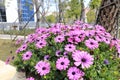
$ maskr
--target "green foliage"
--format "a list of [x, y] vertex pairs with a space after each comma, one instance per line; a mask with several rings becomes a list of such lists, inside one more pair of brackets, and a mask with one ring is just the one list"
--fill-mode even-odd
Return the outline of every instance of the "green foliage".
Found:
[[95, 21], [95, 15], [96, 17], [95, 12], [96, 11], [92, 9], [91, 8], [87, 14], [87, 19], [88, 23], [94, 23]]
[[73, 18], [78, 19], [80, 15], [81, 9], [80, 1], [78, 0], [72, 0], [68, 3], [69, 9], [67, 10], [67, 14], [68, 18]]
[[[99, 47], [100, 48], [93, 51], [94, 55], [95, 58], [93, 59], [95, 60], [94, 65], [90, 67], [90, 68], [85, 70], [86, 74], [86, 76], [84, 76], [88, 79], [93, 80], [118, 80], [116, 79], [120, 77], [119, 73], [120, 73], [118, 69], [118, 68], [117, 64], [118, 66], [120, 62], [119, 58], [115, 57], [114, 52], [115, 54], [114, 48], [112, 52], [112, 50], [109, 50], [109, 46], [104, 43], [101, 43]], [[104, 64], [104, 61], [106, 58], [109, 62], [109, 64]]]
[[55, 23], [56, 21], [55, 17], [52, 13], [52, 15], [46, 16], [47, 21], [50, 23]]
[[99, 8], [102, 0], [91, 0], [90, 5], [90, 6], [92, 9], [96, 9]]

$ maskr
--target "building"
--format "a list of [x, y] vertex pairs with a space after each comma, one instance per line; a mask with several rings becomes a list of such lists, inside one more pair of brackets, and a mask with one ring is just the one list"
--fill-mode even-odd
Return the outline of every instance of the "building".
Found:
[[0, 0], [0, 22], [6, 22], [6, 16], [5, 5], [2, 3], [4, 3], [3, 0]]
[[33, 1], [31, 0], [0, 0], [0, 22], [6, 22], [10, 23], [17, 22], [25, 22], [30, 21], [34, 22], [35, 21], [35, 17], [33, 17], [35, 16], [31, 17], [34, 13], [34, 8]]
[[34, 10], [33, 1], [31, 0], [18, 0], [18, 5], [19, 11], [18, 9], [20, 19], [19, 20], [20, 22], [33, 21], [34, 21], [34, 17], [31, 16], [34, 14]]

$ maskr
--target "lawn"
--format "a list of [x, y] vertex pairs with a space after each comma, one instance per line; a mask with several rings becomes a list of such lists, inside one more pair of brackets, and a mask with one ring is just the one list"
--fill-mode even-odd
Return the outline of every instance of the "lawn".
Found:
[[0, 60], [6, 61], [6, 60], [9, 56], [11, 59], [14, 55], [15, 57], [15, 50], [17, 49], [17, 45], [16, 47], [15, 42], [13, 42], [10, 40], [0, 39]]
[[17, 35], [15, 34], [20, 35], [24, 35], [22, 36], [26, 35], [25, 36], [34, 32], [34, 29], [26, 29], [22, 31], [16, 30], [10, 30], [6, 31], [0, 30], [0, 34], [6, 34]]

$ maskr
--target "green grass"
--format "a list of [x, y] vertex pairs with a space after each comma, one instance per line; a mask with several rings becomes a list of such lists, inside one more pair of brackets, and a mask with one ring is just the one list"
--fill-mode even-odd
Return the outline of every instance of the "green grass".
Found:
[[[15, 45], [15, 42], [13, 42], [10, 40], [0, 39], [0, 60], [5, 61], [7, 61], [5, 60], [9, 57], [15, 56], [15, 52], [18, 46]], [[11, 63], [13, 62], [12, 60]], [[12, 52], [12, 53], [11, 54], [11, 52]]]
[[26, 29], [22, 31], [15, 30], [11, 30], [7, 31], [0, 30], [0, 34], [6, 34], [17, 35], [15, 34], [19, 35], [23, 35], [28, 36], [26, 35], [30, 34], [34, 32], [34, 29]]

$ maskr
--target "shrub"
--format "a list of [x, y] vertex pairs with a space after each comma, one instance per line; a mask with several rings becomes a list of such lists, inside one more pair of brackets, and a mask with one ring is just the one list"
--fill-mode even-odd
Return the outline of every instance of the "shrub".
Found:
[[76, 21], [73, 25], [69, 25], [57, 24], [54, 25], [49, 28], [40, 28], [36, 29], [35, 33], [28, 35], [28, 38], [26, 39], [21, 47], [17, 49], [16, 54], [17, 52], [17, 57], [14, 63], [17, 66], [18, 70], [21, 70], [26, 72], [26, 76], [28, 80], [56, 80], [83, 80], [81, 79], [88, 80], [117, 80], [120, 76], [120, 69], [119, 71], [120, 64], [120, 60], [118, 56], [120, 55], [120, 47], [119, 40], [111, 36], [102, 26], [98, 25], [93, 26], [89, 24], [85, 23], [83, 23], [80, 21]]

